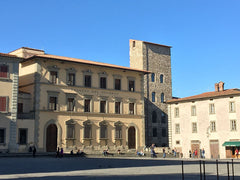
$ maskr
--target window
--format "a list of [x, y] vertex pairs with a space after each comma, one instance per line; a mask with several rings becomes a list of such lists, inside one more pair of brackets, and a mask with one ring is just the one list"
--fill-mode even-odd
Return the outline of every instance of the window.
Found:
[[196, 116], [196, 106], [191, 106], [191, 114], [192, 116]]
[[133, 41], [133, 47], [135, 47], [135, 43], [137, 42]]
[[160, 83], [163, 83], [163, 74], [161, 74], [160, 77]]
[[4, 144], [5, 142], [5, 128], [0, 128], [0, 144]]
[[57, 110], [57, 97], [50, 96], [49, 99], [49, 110]]
[[106, 101], [100, 101], [100, 113], [106, 113]]
[[19, 129], [19, 144], [27, 144], [27, 129]]
[[236, 122], [236, 120], [231, 120], [230, 123], [230, 130], [232, 131], [236, 131], [237, 129], [236, 125], [237, 127]]
[[161, 93], [161, 103], [164, 103], [164, 93]]
[[131, 80], [129, 80], [129, 91], [130, 91], [134, 92], [135, 90], [135, 81]]
[[157, 115], [156, 111], [153, 111], [152, 114], [152, 123], [156, 123], [157, 121]]
[[153, 128], [153, 137], [157, 137], [157, 128]]
[[115, 139], [122, 139], [122, 128], [123, 124], [119, 121], [114, 124], [115, 126]]
[[90, 99], [85, 99], [84, 102], [84, 112], [90, 112]]
[[8, 97], [0, 97], [0, 112], [7, 112], [8, 110], [7, 105], [8, 107], [7, 103], [8, 104], [7, 100], [8, 102]]
[[118, 102], [115, 102], [115, 114], [120, 114], [120, 104], [122, 103]]
[[176, 142], [177, 145], [180, 145], [180, 141], [178, 139]]
[[167, 135], [166, 128], [163, 128], [162, 131], [162, 137], [166, 137]]
[[1, 64], [0, 67], [0, 78], [8, 78], [9, 75], [8, 70], [8, 65]]
[[68, 73], [67, 84], [73, 86], [75, 86], [75, 73]]
[[154, 82], [155, 82], [155, 74], [153, 72], [151, 75], [151, 81]]
[[106, 89], [106, 77], [100, 77], [100, 88], [105, 89]]
[[152, 102], [155, 102], [155, 92], [152, 92]]
[[229, 112], [235, 112], [235, 102], [229, 102]]
[[88, 120], [83, 123], [84, 127], [84, 137], [85, 139], [89, 139], [92, 138], [92, 124], [90, 120]]
[[215, 121], [211, 121], [210, 124], [210, 131], [212, 132], [216, 132], [216, 122]]
[[166, 115], [163, 111], [161, 114], [161, 121], [162, 123], [166, 123]]
[[192, 133], [197, 133], [197, 124], [198, 123], [194, 122], [192, 124]]
[[91, 87], [91, 75], [85, 75], [85, 87]]
[[211, 114], [215, 114], [215, 108], [214, 104], [210, 104], [209, 107], [209, 113]]
[[74, 98], [67, 98], [67, 111], [74, 111], [75, 103]]
[[129, 114], [134, 114], [134, 103], [129, 103]]
[[175, 134], [180, 134], [180, 124], [175, 124]]
[[107, 134], [107, 123], [108, 122], [104, 121], [99, 123], [100, 127], [100, 139], [107, 139], [108, 135]]
[[75, 131], [74, 133], [75, 129], [75, 126], [73, 125], [67, 125], [67, 139], [74, 139], [75, 137]]
[[115, 79], [115, 90], [121, 90], [121, 79]]
[[177, 106], [175, 109], [175, 118], [178, 118], [179, 116], [179, 108]]
[[58, 76], [58, 72], [56, 71], [50, 71], [50, 82], [53, 84], [57, 84]]
[[16, 112], [20, 113], [23, 113], [23, 103], [18, 103], [18, 111]]

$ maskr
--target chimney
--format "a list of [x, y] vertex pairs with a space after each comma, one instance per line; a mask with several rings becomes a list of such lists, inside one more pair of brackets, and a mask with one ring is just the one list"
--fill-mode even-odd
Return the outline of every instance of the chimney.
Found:
[[220, 81], [219, 84], [219, 91], [224, 91], [224, 82]]
[[215, 83], [215, 92], [219, 92], [219, 83]]

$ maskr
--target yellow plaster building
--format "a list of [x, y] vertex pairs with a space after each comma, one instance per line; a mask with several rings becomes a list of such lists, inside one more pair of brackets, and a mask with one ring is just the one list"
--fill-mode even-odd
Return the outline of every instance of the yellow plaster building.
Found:
[[56, 147], [63, 147], [66, 151], [82, 149], [100, 150], [108, 148], [113, 150], [124, 149], [135, 149], [144, 147], [145, 143], [144, 97], [143, 86], [144, 75], [148, 73], [148, 71], [114, 65], [79, 59], [45, 54], [42, 50], [27, 48], [23, 47], [9, 53], [25, 59], [19, 64], [19, 88], [20, 92], [19, 99], [19, 110], [20, 108], [19, 118], [31, 120], [32, 116], [35, 122], [28, 125], [28, 144], [32, 141], [37, 147], [38, 151], [51, 152], [56, 151]]

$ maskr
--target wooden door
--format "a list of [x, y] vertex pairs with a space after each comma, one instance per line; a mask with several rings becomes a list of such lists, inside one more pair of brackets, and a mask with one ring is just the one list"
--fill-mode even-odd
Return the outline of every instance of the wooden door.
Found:
[[46, 148], [47, 152], [55, 152], [57, 148], [57, 126], [55, 124], [51, 124], [47, 127], [46, 138]]
[[135, 149], [136, 145], [135, 140], [135, 129], [132, 125], [128, 130], [128, 148], [131, 149]]
[[200, 157], [200, 144], [198, 143], [192, 143], [191, 146], [191, 151], [193, 152], [194, 150], [194, 153], [196, 149], [197, 151], [197, 156], [193, 156], [196, 158]]
[[210, 148], [211, 158], [214, 158], [215, 159], [219, 158], [219, 144], [218, 140], [210, 140]]

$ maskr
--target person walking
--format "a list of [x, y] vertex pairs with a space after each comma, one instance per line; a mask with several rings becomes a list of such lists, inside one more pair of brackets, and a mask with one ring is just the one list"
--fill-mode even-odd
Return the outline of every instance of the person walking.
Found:
[[239, 153], [238, 148], [236, 148], [235, 153], [235, 154], [238, 160], [238, 155]]
[[166, 156], [165, 148], [163, 148], [163, 158], [167, 157]]
[[202, 158], [205, 159], [205, 151], [203, 147], [202, 152]]
[[35, 158], [36, 152], [36, 148], [37, 147], [33, 146], [32, 153], [33, 157]]
[[60, 156], [60, 150], [58, 146], [56, 153], [56, 158], [59, 158]]

